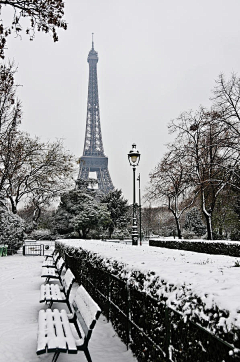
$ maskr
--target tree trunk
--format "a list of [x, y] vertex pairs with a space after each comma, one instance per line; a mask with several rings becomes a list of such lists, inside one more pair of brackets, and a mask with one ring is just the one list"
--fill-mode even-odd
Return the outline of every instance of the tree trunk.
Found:
[[11, 203], [12, 212], [13, 214], [17, 214], [17, 208], [14, 201], [12, 197], [10, 195], [9, 199]]
[[213, 240], [212, 227], [212, 215], [209, 213], [207, 213], [203, 211], [206, 221], [207, 227], [207, 240]]
[[180, 225], [179, 218], [175, 215], [174, 215], [176, 223], [178, 236], [179, 239], [182, 239], [182, 234]]
[[39, 217], [40, 219], [41, 213], [41, 208], [37, 205], [36, 204], [33, 214], [33, 222], [37, 224]]
[[202, 211], [205, 217], [207, 226], [207, 240], [213, 240], [212, 227], [212, 212], [214, 207], [214, 203], [212, 203], [212, 209], [209, 210], [211, 211], [207, 211], [206, 206], [205, 197], [205, 193], [204, 188], [202, 191], [201, 189], [202, 203]]

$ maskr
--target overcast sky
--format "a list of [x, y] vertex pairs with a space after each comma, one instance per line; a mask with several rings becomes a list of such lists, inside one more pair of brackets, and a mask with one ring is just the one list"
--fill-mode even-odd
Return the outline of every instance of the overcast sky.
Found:
[[65, 18], [68, 23], [68, 31], [59, 30], [59, 43], [54, 43], [49, 35], [37, 33], [35, 39], [31, 42], [23, 35], [22, 40], [12, 37], [8, 42], [7, 58], [14, 59], [18, 67], [17, 82], [24, 85], [17, 90], [23, 105], [23, 116], [22, 129], [45, 140], [64, 139], [65, 148], [78, 157], [82, 156], [85, 134], [87, 103], [88, 71], [87, 55], [91, 48], [91, 34], [94, 33], [94, 43], [99, 56], [98, 75], [100, 113], [104, 150], [109, 159], [109, 170], [114, 186], [123, 191], [124, 196], [132, 203], [132, 171], [128, 163], [127, 155], [134, 141], [141, 154], [141, 159], [137, 172], [141, 172], [142, 186], [142, 194], [149, 178], [149, 172], [158, 164], [166, 150], [166, 144], [171, 141], [167, 126], [170, 120], [178, 117], [181, 112], [196, 109], [201, 105], [208, 107], [215, 79], [223, 72], [228, 78], [232, 72], [239, 73], [240, 59], [240, 0], [100, 0], [66, 0], [65, 9]]

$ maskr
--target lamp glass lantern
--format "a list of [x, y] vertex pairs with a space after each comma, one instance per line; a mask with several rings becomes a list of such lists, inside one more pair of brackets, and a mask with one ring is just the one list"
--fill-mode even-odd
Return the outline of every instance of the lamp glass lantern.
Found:
[[132, 146], [132, 148], [128, 154], [128, 158], [130, 165], [134, 167], [134, 166], [138, 166], [140, 159], [140, 154], [138, 150], [136, 150], [136, 146], [135, 142]]

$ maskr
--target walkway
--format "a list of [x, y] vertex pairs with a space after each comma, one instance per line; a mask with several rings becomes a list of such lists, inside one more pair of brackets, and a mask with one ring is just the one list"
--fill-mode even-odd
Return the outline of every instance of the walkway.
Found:
[[[41, 267], [44, 257], [40, 256], [29, 256], [16, 255], [14, 256], [0, 257], [0, 362], [50, 362], [53, 354], [38, 356], [36, 354], [37, 324], [38, 312], [41, 308], [45, 308], [44, 304], [39, 304], [39, 294], [40, 286], [43, 281], [40, 276], [41, 274]], [[132, 355], [132, 354], [120, 340], [113, 329], [110, 323], [107, 323], [105, 317], [101, 316], [93, 334], [89, 347], [93, 362], [104, 362], [108, 361], [115, 362], [138, 362]], [[57, 362], [86, 362], [85, 355], [81, 352], [76, 355], [61, 354]]]

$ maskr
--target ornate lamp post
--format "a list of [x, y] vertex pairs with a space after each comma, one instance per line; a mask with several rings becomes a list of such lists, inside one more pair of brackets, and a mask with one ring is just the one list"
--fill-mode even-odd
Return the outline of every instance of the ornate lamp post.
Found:
[[139, 183], [139, 235], [140, 245], [142, 245], [142, 234], [141, 227], [142, 229], [141, 220], [141, 195], [140, 180], [140, 172], [139, 175], [137, 179], [137, 180]]
[[134, 144], [133, 143], [132, 148], [128, 154], [128, 158], [129, 162], [133, 169], [133, 212], [132, 231], [132, 245], [138, 245], [138, 237], [137, 224], [136, 205], [136, 197], [135, 184], [135, 180], [136, 166], [138, 166], [140, 159], [140, 155], [139, 151], [136, 150], [136, 144]]

